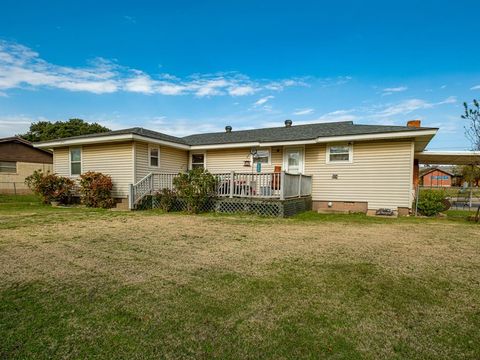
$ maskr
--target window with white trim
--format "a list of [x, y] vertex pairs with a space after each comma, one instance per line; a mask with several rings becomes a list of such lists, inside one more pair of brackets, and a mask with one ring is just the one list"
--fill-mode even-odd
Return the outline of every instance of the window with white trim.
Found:
[[346, 144], [339, 144], [329, 145], [327, 148], [327, 163], [352, 163], [352, 144], [344, 143]]
[[159, 167], [159, 148], [157, 147], [150, 147], [149, 150], [149, 165], [152, 167]]
[[70, 175], [80, 175], [82, 172], [81, 159], [82, 155], [81, 148], [77, 147], [79, 148], [70, 148]]
[[191, 167], [192, 169], [199, 168], [204, 169], [205, 167], [205, 154], [201, 153], [195, 153], [191, 155]]
[[17, 171], [16, 162], [4, 161], [0, 161], [0, 173], [16, 173]]
[[269, 164], [270, 162], [270, 149], [258, 149], [256, 153], [253, 158], [253, 162], [256, 163]]

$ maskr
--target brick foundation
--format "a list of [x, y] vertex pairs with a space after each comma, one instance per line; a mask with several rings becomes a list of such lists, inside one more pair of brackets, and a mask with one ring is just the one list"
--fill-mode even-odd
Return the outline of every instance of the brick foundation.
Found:
[[317, 211], [332, 211], [350, 213], [366, 213], [368, 209], [368, 202], [353, 202], [335, 201], [331, 201], [332, 205], [330, 208], [328, 205], [329, 201], [312, 201], [312, 210]]

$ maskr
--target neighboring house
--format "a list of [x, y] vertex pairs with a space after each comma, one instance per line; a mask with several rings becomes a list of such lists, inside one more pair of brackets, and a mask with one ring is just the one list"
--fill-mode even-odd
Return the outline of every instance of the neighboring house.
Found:
[[[150, 173], [179, 173], [198, 166], [214, 173], [228, 174], [232, 172], [254, 174], [259, 170], [264, 174], [270, 174], [279, 169], [288, 173], [311, 175], [311, 183], [305, 184], [312, 197], [314, 210], [325, 209], [359, 211], [367, 212], [382, 208], [390, 208], [404, 215], [411, 208], [415, 180], [414, 169], [418, 172], [418, 164], [415, 160], [415, 153], [423, 151], [438, 129], [434, 128], [422, 128], [419, 121], [411, 121], [408, 126], [357, 125], [349, 121], [343, 122], [294, 125], [288, 119], [282, 127], [235, 131], [227, 126], [225, 132], [192, 135], [180, 138], [141, 128], [134, 128], [36, 143], [36, 147], [53, 150], [54, 172], [74, 178], [87, 171], [98, 171], [111, 176], [114, 184], [114, 197], [126, 199], [131, 193], [131, 185], [144, 187]], [[264, 185], [261, 190], [250, 190], [243, 194], [267, 194]], [[268, 185], [269, 180], [259, 178], [249, 183]], [[153, 178], [148, 184], [154, 184]]]
[[5, 194], [23, 194], [31, 192], [25, 184], [25, 178], [30, 175], [36, 170], [49, 171], [53, 171], [53, 156], [50, 151], [39, 148], [35, 148], [30, 142], [18, 137], [10, 137], [0, 139], [0, 193]]
[[455, 176], [450, 168], [440, 167], [429, 167], [420, 170], [420, 185], [427, 187], [451, 187], [453, 183], [453, 179]]

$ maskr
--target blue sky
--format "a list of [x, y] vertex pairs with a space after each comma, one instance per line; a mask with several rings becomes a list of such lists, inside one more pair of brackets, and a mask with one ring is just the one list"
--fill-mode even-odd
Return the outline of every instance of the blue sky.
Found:
[[431, 149], [461, 150], [470, 147], [463, 130], [462, 103], [480, 97], [480, 48], [478, 44], [478, 26], [472, 13], [477, 9], [475, 1], [404, 1], [395, 3], [382, 1], [347, 2], [297, 1], [189, 1], [149, 2], [67, 1], [32, 2], [3, 0], [0, 13], [0, 137], [25, 131], [33, 120], [63, 120], [73, 117], [99, 122], [114, 129], [139, 126], [178, 135], [209, 131], [221, 131], [227, 123], [237, 129], [282, 125], [287, 117], [298, 123], [352, 120], [357, 123], [378, 124], [403, 124], [410, 119], [421, 119], [424, 125], [441, 127], [440, 133], [430, 145]]

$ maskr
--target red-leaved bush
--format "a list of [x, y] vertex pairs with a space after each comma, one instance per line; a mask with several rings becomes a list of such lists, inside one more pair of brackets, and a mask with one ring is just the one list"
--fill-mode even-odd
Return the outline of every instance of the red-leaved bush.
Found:
[[87, 207], [104, 208], [110, 208], [114, 206], [115, 202], [112, 196], [112, 191], [113, 185], [111, 177], [98, 172], [90, 171], [80, 175], [80, 190], [82, 197], [82, 201]]
[[61, 203], [68, 203], [69, 199], [70, 199], [75, 186], [74, 181], [66, 177], [55, 175], [57, 174], [44, 173], [37, 169], [32, 175], [26, 177], [25, 182], [27, 185], [33, 192], [41, 197], [44, 203], [49, 203], [53, 201], [57, 201]]

